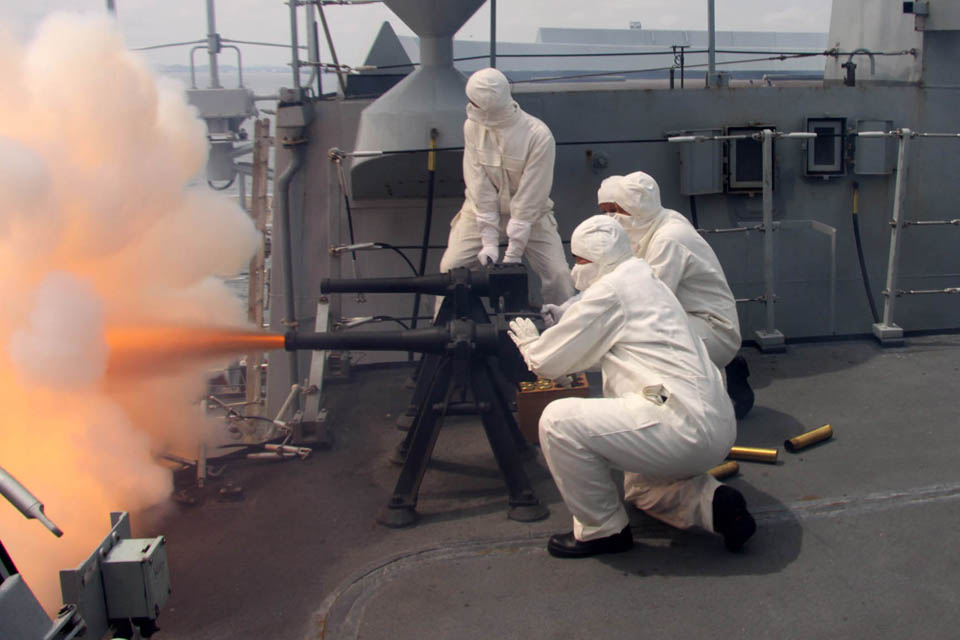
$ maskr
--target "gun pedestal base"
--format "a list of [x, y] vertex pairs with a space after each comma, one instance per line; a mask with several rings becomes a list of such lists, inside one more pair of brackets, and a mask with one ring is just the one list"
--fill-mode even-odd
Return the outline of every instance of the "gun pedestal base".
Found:
[[515, 505], [510, 507], [507, 514], [509, 519], [520, 522], [533, 522], [545, 519], [549, 516], [549, 509], [537, 501], [536, 504], [526, 505]]
[[378, 518], [378, 522], [386, 526], [395, 527], [413, 525], [419, 489], [445, 417], [449, 413], [463, 413], [470, 409], [480, 417], [486, 436], [505, 481], [509, 496], [508, 518], [525, 523], [548, 517], [549, 511], [535, 496], [523, 466], [524, 460], [536, 455], [535, 450], [527, 445], [521, 434], [494, 372], [496, 361], [468, 347], [468, 341], [464, 340], [444, 354], [427, 354], [423, 357], [413, 402], [417, 407], [416, 416], [410, 429], [390, 459], [403, 465], [391, 499]]
[[379, 512], [376, 519], [379, 524], [391, 528], [402, 528], [415, 524], [418, 518], [417, 514], [414, 508], [409, 506], [397, 507], [392, 507], [388, 505]]
[[407, 411], [399, 416], [396, 421], [396, 426], [398, 430], [407, 431], [412, 427], [416, 417], [416, 406], [411, 404]]

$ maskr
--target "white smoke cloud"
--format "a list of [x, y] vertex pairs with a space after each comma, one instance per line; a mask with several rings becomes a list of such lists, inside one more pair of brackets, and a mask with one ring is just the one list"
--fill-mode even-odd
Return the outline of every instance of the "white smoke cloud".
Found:
[[103, 306], [97, 294], [89, 284], [66, 272], [54, 272], [47, 277], [36, 292], [26, 328], [14, 331], [10, 341], [10, 357], [16, 371], [22, 374], [27, 385], [42, 385], [54, 388], [87, 388], [100, 380], [106, 371], [108, 350], [104, 335]]
[[58, 570], [78, 564], [107, 532], [110, 510], [137, 510], [164, 500], [171, 490], [170, 472], [152, 460], [154, 451], [172, 449], [190, 454], [212, 427], [197, 408], [206, 373], [198, 366], [154, 376], [132, 375], [110, 378], [105, 334], [113, 327], [135, 324], [244, 325], [244, 307], [217, 276], [234, 274], [243, 267], [260, 239], [244, 211], [197, 180], [206, 160], [206, 131], [179, 85], [157, 79], [140, 57], [128, 51], [113, 22], [105, 17], [58, 15], [46, 19], [31, 42], [20, 44], [0, 29], [0, 246], [0, 404], [4, 409], [4, 426], [0, 433], [0, 465], [24, 483], [46, 506], [46, 512], [66, 534], [59, 540], [0, 500], [0, 527], [4, 543], [28, 582], [50, 612], [59, 608]]

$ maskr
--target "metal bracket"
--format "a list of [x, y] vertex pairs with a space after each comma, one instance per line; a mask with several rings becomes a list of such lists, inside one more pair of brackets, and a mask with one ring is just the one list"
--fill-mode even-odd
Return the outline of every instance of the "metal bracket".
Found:
[[872, 325], [872, 331], [874, 335], [883, 347], [892, 347], [903, 346], [904, 342], [903, 333], [903, 329], [897, 325], [880, 322]]
[[755, 340], [760, 350], [765, 353], [780, 353], [785, 352], [785, 340], [784, 336], [780, 331], [775, 329], [771, 331], [759, 329], [754, 332]]

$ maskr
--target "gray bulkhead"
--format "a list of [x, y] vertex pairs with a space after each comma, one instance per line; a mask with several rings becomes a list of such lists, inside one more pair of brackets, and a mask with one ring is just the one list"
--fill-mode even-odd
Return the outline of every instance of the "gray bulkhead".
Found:
[[[845, 118], [847, 132], [857, 131], [858, 121], [888, 121], [893, 129], [946, 133], [960, 131], [957, 109], [960, 89], [956, 70], [933, 61], [958, 49], [958, 31], [925, 33], [929, 47], [922, 62], [928, 83], [867, 81], [852, 87], [833, 81], [828, 67], [826, 86], [777, 87], [755, 86], [687, 90], [646, 89], [632, 83], [516, 85], [514, 95], [523, 109], [547, 123], [559, 143], [552, 196], [561, 237], [567, 240], [578, 222], [597, 211], [595, 192], [604, 177], [643, 169], [658, 179], [664, 205], [691, 217], [691, 196], [681, 194], [682, 144], [619, 142], [665, 138], [668, 134], [762, 125], [784, 132], [805, 130], [806, 118]], [[805, 223], [784, 225], [773, 233], [777, 328], [788, 339], [871, 333], [872, 319], [859, 269], [851, 218], [854, 182], [859, 183], [860, 226], [873, 294], [882, 310], [896, 175], [896, 138], [877, 145], [854, 166], [855, 146], [865, 140], [847, 137], [845, 174], [826, 178], [805, 175], [807, 140], [777, 139], [774, 146], [774, 222], [815, 221], [836, 229], [835, 294], [831, 295], [831, 250], [829, 237]], [[304, 166], [291, 188], [297, 307], [301, 330], [311, 330], [322, 278], [355, 276], [351, 255], [330, 256], [330, 246], [350, 243], [345, 206], [334, 163], [327, 156], [332, 147], [352, 151], [361, 112], [369, 100], [327, 100], [314, 102]], [[425, 153], [378, 157], [373, 180], [367, 165], [363, 192], [350, 194], [355, 242], [380, 242], [411, 246], [421, 243], [426, 206], [427, 160]], [[937, 220], [958, 218], [960, 139], [920, 138], [910, 144], [904, 219]], [[937, 289], [960, 286], [960, 227], [907, 227], [901, 247], [899, 289]], [[737, 299], [763, 295], [763, 231], [707, 234]], [[720, 192], [694, 196], [698, 226], [704, 230], [759, 225], [762, 214], [761, 194]], [[960, 327], [960, 295], [917, 295], [898, 299], [896, 322], [907, 331], [953, 329]], [[462, 203], [461, 152], [440, 152], [430, 245], [445, 245], [450, 222]], [[410, 295], [368, 294], [364, 303], [345, 293], [331, 298], [332, 318], [384, 315], [410, 317], [413, 303]], [[368, 277], [412, 275], [409, 266], [391, 250], [357, 252], [357, 276]], [[749, 340], [765, 324], [763, 302], [738, 303], [743, 337]], [[289, 389], [282, 367], [273, 367], [270, 390], [271, 406]], [[282, 309], [282, 288], [275, 268], [271, 290], [272, 309]], [[407, 358], [406, 354], [356, 353], [360, 362]], [[426, 272], [436, 271], [442, 249], [431, 249]], [[869, 79], [869, 62], [859, 57], [858, 78]], [[288, 163], [289, 151], [278, 149], [278, 169]], [[281, 313], [273, 313], [273, 329], [283, 330]], [[343, 176], [350, 187], [350, 161], [345, 159]], [[420, 250], [407, 248], [406, 253], [416, 265]], [[429, 298], [420, 306], [420, 316], [433, 309]]]

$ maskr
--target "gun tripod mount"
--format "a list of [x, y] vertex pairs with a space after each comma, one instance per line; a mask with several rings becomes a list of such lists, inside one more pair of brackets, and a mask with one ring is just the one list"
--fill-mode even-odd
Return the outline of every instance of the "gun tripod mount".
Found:
[[[285, 344], [287, 350], [310, 349], [318, 350], [333, 349], [406, 350], [424, 353], [414, 401], [417, 408], [412, 426], [396, 451], [396, 460], [403, 465], [392, 496], [376, 520], [387, 527], [404, 527], [415, 523], [418, 492], [446, 414], [474, 413], [479, 415], [494, 456], [506, 483], [509, 496], [508, 518], [524, 522], [536, 521], [548, 517], [549, 511], [535, 496], [522, 463], [531, 450], [519, 430], [497, 376], [501, 375], [514, 382], [534, 379], [507, 333], [507, 318], [502, 314], [488, 315], [480, 298], [474, 292], [446, 297], [434, 327], [394, 332], [360, 332], [353, 334], [287, 334]], [[452, 317], [455, 299], [459, 308], [467, 310], [466, 316]], [[352, 293], [362, 286], [363, 281], [353, 281]]]

